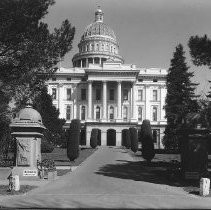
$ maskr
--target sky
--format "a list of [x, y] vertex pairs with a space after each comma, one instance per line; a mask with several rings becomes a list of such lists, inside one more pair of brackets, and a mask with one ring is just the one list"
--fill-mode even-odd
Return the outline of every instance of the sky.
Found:
[[72, 58], [74, 54], [78, 52], [78, 44], [86, 26], [94, 21], [94, 13], [99, 5], [104, 13], [104, 22], [113, 29], [119, 42], [120, 48], [119, 54], [123, 56], [126, 64], [135, 64], [139, 67], [144, 68], [169, 68], [171, 59], [176, 46], [180, 43], [183, 45], [186, 53], [187, 62], [190, 67], [190, 71], [194, 72], [193, 82], [199, 83], [196, 92], [199, 94], [205, 95], [209, 89], [208, 81], [211, 80], [211, 69], [205, 66], [197, 67], [192, 64], [187, 44], [190, 37], [196, 35], [202, 36], [206, 33], [210, 39], [211, 37], [211, 0], [55, 0], [55, 4], [49, 8], [49, 12], [43, 21], [48, 23], [51, 30], [60, 25], [67, 18], [76, 29], [76, 33], [73, 43], [73, 49], [66, 55], [61, 64], [62, 67], [72, 67]]

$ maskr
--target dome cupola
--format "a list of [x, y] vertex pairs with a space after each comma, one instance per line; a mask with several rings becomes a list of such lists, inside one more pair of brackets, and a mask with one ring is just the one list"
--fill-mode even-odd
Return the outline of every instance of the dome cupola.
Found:
[[81, 38], [81, 40], [79, 44], [78, 43], [79, 52], [72, 59], [74, 68], [75, 67], [88, 68], [89, 64], [97, 64], [101, 65], [104, 62], [109, 59], [110, 60], [123, 63], [123, 59], [119, 54], [119, 45], [116, 36], [114, 32], [108, 25], [103, 22], [103, 13], [99, 6], [95, 13], [95, 21], [86, 27], [86, 28]]

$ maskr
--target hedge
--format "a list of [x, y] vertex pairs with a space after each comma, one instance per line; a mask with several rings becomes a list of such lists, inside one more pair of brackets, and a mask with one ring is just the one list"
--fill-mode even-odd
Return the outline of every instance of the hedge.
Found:
[[92, 129], [91, 134], [90, 141], [90, 145], [92, 148], [96, 148], [98, 143], [98, 129]]
[[81, 127], [80, 120], [76, 119], [73, 119], [71, 122], [69, 132], [69, 138], [67, 140], [67, 155], [70, 161], [74, 161], [79, 155], [79, 149], [80, 133], [80, 129]]
[[145, 160], [147, 160], [147, 162], [151, 162], [151, 161], [154, 157], [155, 155], [153, 139], [151, 127], [150, 122], [149, 120], [144, 120], [141, 126], [141, 134], [142, 150], [142, 155]]
[[138, 150], [138, 136], [136, 128], [132, 127], [130, 129], [129, 127], [130, 135], [131, 145], [131, 149], [135, 154]]

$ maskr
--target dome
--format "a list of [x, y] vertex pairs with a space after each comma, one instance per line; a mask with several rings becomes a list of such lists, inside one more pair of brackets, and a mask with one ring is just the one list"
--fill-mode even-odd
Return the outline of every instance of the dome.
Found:
[[108, 25], [103, 22], [103, 14], [102, 9], [98, 8], [95, 13], [95, 21], [87, 26], [84, 32], [78, 45], [79, 51], [80, 52], [74, 55], [72, 60], [73, 64], [73, 67], [85, 68], [89, 68], [89, 64], [94, 64], [101, 65], [109, 59], [113, 60], [114, 62], [118, 62], [123, 63], [124, 61], [121, 55], [119, 55], [119, 44], [117, 40], [117, 38], [114, 32]]
[[87, 26], [87, 28], [86, 28], [82, 37], [82, 39], [84, 39], [89, 38], [89, 37], [98, 35], [102, 36], [106, 36], [114, 39], [115, 40], [116, 40], [116, 36], [114, 32], [109, 26], [102, 22], [95, 22]]
[[34, 109], [30, 106], [29, 105], [24, 108], [19, 111], [17, 118], [20, 120], [30, 120], [35, 122], [39, 122], [42, 123], [42, 118], [39, 112]]

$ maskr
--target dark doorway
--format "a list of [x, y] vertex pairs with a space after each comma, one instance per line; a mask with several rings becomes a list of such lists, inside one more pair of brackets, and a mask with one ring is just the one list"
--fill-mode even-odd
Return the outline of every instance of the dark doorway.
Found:
[[116, 130], [112, 129], [108, 129], [110, 130], [107, 130], [107, 146], [116, 146]]
[[97, 138], [98, 142], [97, 140], [97, 145], [101, 146], [101, 131], [102, 130], [98, 129], [98, 140]]
[[86, 130], [84, 129], [82, 129], [80, 133], [80, 145], [86, 145]]
[[122, 146], [125, 146], [126, 145], [125, 141], [126, 143], [126, 135], [127, 129], [123, 129], [122, 132]]

